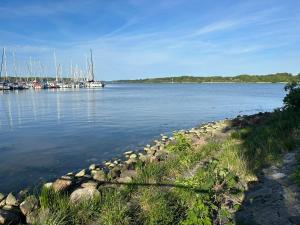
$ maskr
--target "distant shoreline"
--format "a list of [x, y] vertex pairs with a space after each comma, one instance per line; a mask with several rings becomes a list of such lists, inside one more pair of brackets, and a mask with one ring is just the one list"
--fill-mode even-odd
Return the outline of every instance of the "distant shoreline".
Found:
[[112, 81], [107, 83], [112, 84], [239, 84], [243, 83], [248, 84], [285, 84], [289, 82], [139, 82], [121, 81]]
[[154, 78], [134, 79], [128, 79], [110, 81], [113, 83], [286, 83], [294, 81], [300, 82], [300, 74], [296, 75], [289, 73], [274, 73], [276, 74], [260, 75], [249, 75], [225, 76], [180, 76], [158, 77]]

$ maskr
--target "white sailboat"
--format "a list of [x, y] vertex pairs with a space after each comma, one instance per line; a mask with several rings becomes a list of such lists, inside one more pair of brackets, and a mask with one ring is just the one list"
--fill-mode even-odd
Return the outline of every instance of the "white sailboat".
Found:
[[93, 58], [92, 51], [90, 48], [90, 62], [88, 68], [88, 79], [87, 77], [86, 87], [91, 88], [103, 88], [105, 87], [105, 83], [101, 81], [95, 81], [94, 73], [94, 69]]

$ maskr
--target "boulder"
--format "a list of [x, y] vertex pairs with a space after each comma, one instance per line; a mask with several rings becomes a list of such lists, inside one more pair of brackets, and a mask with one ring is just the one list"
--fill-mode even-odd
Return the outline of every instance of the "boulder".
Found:
[[1, 201], [0, 202], [0, 208], [4, 206], [5, 206], [5, 201], [6, 203], [5, 198]]
[[96, 164], [92, 164], [89, 166], [89, 170], [95, 170], [96, 168]]
[[51, 182], [47, 182], [49, 183], [46, 183], [42, 186], [45, 188], [50, 189], [51, 188], [53, 183]]
[[33, 211], [38, 208], [38, 204], [39, 204], [38, 200], [35, 196], [31, 195], [32, 196], [28, 196], [20, 205], [20, 209], [23, 214], [24, 215], [26, 216]]
[[72, 178], [68, 176], [62, 176], [62, 177], [58, 179], [54, 182], [53, 181], [52, 188], [55, 192], [64, 192], [70, 189], [72, 186], [74, 182]]
[[135, 154], [131, 154], [129, 158], [132, 159], [136, 159], [137, 157], [137, 155]]
[[11, 206], [18, 206], [19, 204], [19, 203], [15, 196], [11, 193], [10, 192], [6, 198], [6, 205]]
[[39, 211], [37, 210], [35, 210], [31, 212], [27, 215], [26, 216], [26, 223], [31, 224], [37, 223], [36, 222], [36, 221], [39, 215]]
[[132, 178], [130, 177], [121, 177], [117, 179], [117, 182], [120, 183], [128, 183], [132, 182]]
[[97, 182], [93, 181], [87, 181], [89, 182], [82, 183], [81, 186], [82, 188], [86, 188], [97, 189], [97, 188], [99, 184]]
[[82, 177], [86, 175], [86, 172], [84, 168], [83, 170], [79, 171], [76, 175], [75, 173], [75, 177]]
[[121, 172], [121, 169], [119, 167], [115, 167], [108, 172], [108, 177], [112, 179], [115, 179], [120, 176]]
[[134, 169], [136, 165], [137, 161], [136, 159], [130, 159], [126, 161], [125, 160], [125, 165], [127, 169]]
[[103, 182], [107, 180], [106, 177], [106, 175], [104, 171], [102, 170], [93, 170], [91, 171], [92, 177], [93, 179], [100, 182]]
[[126, 155], [130, 155], [134, 152], [132, 151], [127, 151], [122, 154]]
[[94, 197], [100, 196], [100, 192], [96, 189], [86, 188], [79, 188], [72, 192], [70, 196], [70, 201], [73, 203], [77, 203], [81, 201], [84, 201], [92, 199]]
[[168, 155], [168, 153], [164, 151], [160, 151], [156, 153], [154, 157], [156, 158], [156, 161], [163, 161], [167, 159]]
[[14, 225], [19, 224], [20, 220], [21, 220], [19, 215], [15, 212], [11, 210], [6, 210], [0, 209], [0, 224], [3, 225]]
[[128, 177], [133, 178], [137, 177], [137, 171], [135, 170], [123, 170], [121, 173], [120, 178], [123, 178]]

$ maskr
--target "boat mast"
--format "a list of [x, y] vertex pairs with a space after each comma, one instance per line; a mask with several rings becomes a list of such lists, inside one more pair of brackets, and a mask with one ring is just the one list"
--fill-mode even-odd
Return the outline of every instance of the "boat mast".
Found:
[[30, 75], [29, 73], [30, 80], [32, 80], [33, 73], [32, 68], [32, 58], [30, 57], [29, 67], [29, 71]]
[[2, 75], [2, 73], [4, 73], [5, 79], [6, 82], [8, 78], [7, 68], [6, 55], [5, 47], [4, 49], [3, 47], [2, 59], [1, 68], [0, 79]]
[[57, 61], [56, 56], [56, 52], [54, 49], [54, 62], [55, 68], [56, 78], [56, 82], [58, 82], [58, 72]]
[[17, 82], [18, 80], [17, 67], [16, 61], [15, 50], [13, 53], [13, 65], [14, 75]]
[[91, 73], [92, 81], [94, 81], [94, 69], [93, 60], [92, 49], [90, 49], [90, 56], [91, 58], [90, 59], [91, 63], [90, 61], [91, 65], [91, 69], [90, 67]]
[[5, 48], [3, 48], [2, 57], [1, 63], [0, 76], [0, 80], [1, 82], [2, 73], [4, 60], [4, 56]]

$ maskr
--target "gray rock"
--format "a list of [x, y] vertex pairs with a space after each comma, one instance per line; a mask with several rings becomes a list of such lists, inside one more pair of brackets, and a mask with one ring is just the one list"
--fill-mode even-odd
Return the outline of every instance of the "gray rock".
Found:
[[121, 177], [117, 179], [117, 182], [120, 183], [128, 183], [132, 182], [132, 178], [130, 177]]
[[98, 190], [89, 188], [80, 188], [71, 193], [70, 197], [70, 201], [73, 203], [77, 203], [81, 201], [84, 201], [92, 199], [94, 197], [100, 196], [100, 192]]
[[30, 196], [28, 196], [20, 205], [20, 209], [23, 214], [24, 215], [26, 216], [33, 211], [38, 208], [38, 201], [36, 197], [32, 195]]
[[121, 173], [121, 169], [119, 167], [115, 167], [109, 171], [108, 176], [109, 178], [114, 179], [118, 178], [119, 177]]
[[6, 205], [13, 206], [18, 206], [19, 204], [19, 203], [15, 196], [11, 193], [10, 192], [6, 198]]
[[42, 186], [45, 188], [50, 189], [51, 188], [53, 183], [51, 182], [47, 182], [49, 183], [46, 183]]
[[96, 164], [92, 164], [89, 166], [89, 170], [95, 170], [96, 168]]
[[283, 173], [275, 173], [269, 176], [271, 177], [271, 178], [275, 180], [277, 180], [285, 177], [287, 175]]
[[106, 175], [104, 171], [100, 170], [93, 170], [92, 172], [91, 170], [92, 178], [95, 180], [101, 182], [103, 182], [107, 180], [106, 177]]
[[79, 171], [76, 175], [75, 173], [75, 177], [82, 177], [86, 175], [86, 172], [84, 168], [83, 170]]
[[134, 152], [132, 151], [127, 151], [122, 154], [126, 155], [130, 155]]
[[73, 179], [72, 178], [67, 176], [64, 176], [60, 178], [55, 181], [52, 185], [52, 189], [56, 192], [63, 192], [68, 190], [72, 187], [73, 183]]
[[128, 177], [133, 178], [137, 177], [137, 171], [135, 170], [123, 170], [121, 173], [120, 178], [123, 178]]
[[136, 159], [137, 157], [137, 155], [135, 154], [131, 154], [129, 158], [132, 159]]
[[97, 189], [98, 185], [98, 183], [93, 181], [87, 181], [89, 182], [82, 183], [81, 186], [82, 188], [86, 188]]
[[126, 161], [125, 160], [125, 165], [127, 169], [134, 169], [136, 165], [137, 161], [136, 159], [130, 159]]
[[15, 212], [11, 210], [6, 210], [0, 209], [0, 224], [5, 225], [14, 225], [19, 224], [20, 220], [20, 219], [19, 215]]
[[35, 210], [31, 212], [27, 215], [26, 216], [26, 223], [30, 224], [34, 224], [36, 222], [39, 215], [39, 211], [37, 210]]
[[1, 201], [0, 202], [0, 208], [4, 206], [5, 206], [5, 201], [6, 203], [5, 198]]

